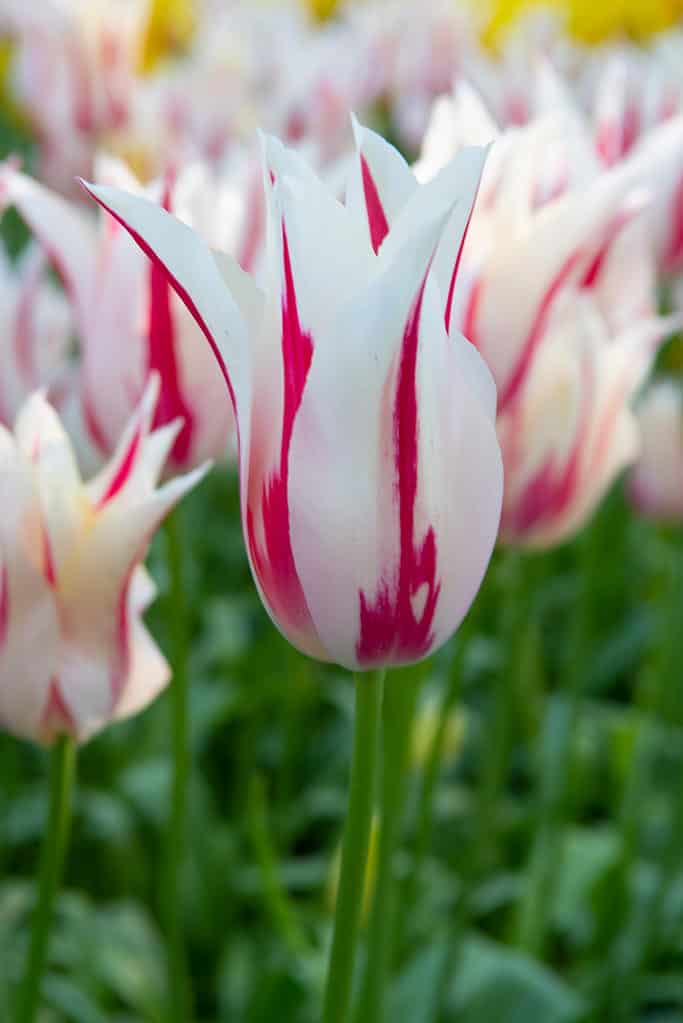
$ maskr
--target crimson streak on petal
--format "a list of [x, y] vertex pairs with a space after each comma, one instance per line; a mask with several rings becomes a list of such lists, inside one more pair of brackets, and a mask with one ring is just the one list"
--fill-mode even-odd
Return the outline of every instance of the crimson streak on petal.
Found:
[[10, 609], [9, 602], [9, 588], [8, 573], [6, 565], [0, 566], [0, 651], [2, 648], [6, 639], [9, 623], [9, 613]]
[[235, 416], [239, 442], [239, 420], [237, 416], [237, 406], [233, 386], [224, 359], [213, 335], [200, 312], [187, 291], [165, 265], [157, 254], [137, 231], [92, 191], [87, 182], [79, 177], [78, 181], [89, 195], [119, 223], [126, 229], [139, 247], [155, 265], [162, 269], [174, 290], [186, 307], [205, 336], [215, 356], [229, 392], [232, 405]]
[[399, 662], [417, 660], [426, 655], [433, 643], [432, 626], [440, 589], [436, 576], [437, 566], [436, 540], [433, 527], [428, 528], [420, 544], [415, 543], [415, 508], [418, 486], [418, 418], [416, 380], [420, 317], [426, 279], [426, 275], [413, 306], [405, 329], [400, 356], [394, 411], [395, 494], [398, 502], [400, 555], [395, 577], [381, 581], [373, 603], [368, 599], [364, 591], [360, 590], [360, 636], [356, 649], [359, 663], [367, 665], [395, 660]]
[[265, 549], [259, 546], [252, 508], [247, 510], [247, 527], [249, 547], [253, 565], [265, 595], [275, 617], [298, 631], [314, 632], [311, 616], [297, 571], [291, 544], [288, 497], [289, 453], [294, 423], [300, 406], [313, 352], [311, 334], [303, 330], [300, 322], [286, 230], [283, 222], [282, 231], [284, 286], [282, 301], [282, 348], [284, 396], [283, 401], [283, 419], [279, 466], [263, 483], [261, 494], [261, 512]]
[[389, 224], [379, 196], [378, 190], [370, 169], [365, 158], [361, 153], [360, 157], [363, 188], [372, 247], [376, 254], [389, 230]]
[[117, 495], [126, 483], [134, 468], [141, 441], [141, 426], [138, 426], [133, 435], [129, 444], [124, 453], [119, 465], [103, 495], [96, 506], [98, 511]]
[[579, 250], [575, 250], [565, 261], [549, 285], [539, 305], [517, 362], [511, 374], [499, 393], [498, 406], [498, 414], [502, 413], [516, 397], [531, 365], [537, 349], [542, 339], [554, 301], [580, 260], [584, 254]]

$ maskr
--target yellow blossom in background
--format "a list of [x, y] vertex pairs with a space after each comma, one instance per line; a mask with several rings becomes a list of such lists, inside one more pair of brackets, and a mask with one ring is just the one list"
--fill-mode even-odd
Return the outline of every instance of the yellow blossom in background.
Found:
[[185, 49], [191, 40], [196, 26], [197, 15], [195, 0], [151, 0], [149, 14], [145, 34], [142, 42], [140, 58], [140, 70], [146, 73], [154, 70], [158, 63], [168, 56], [172, 56]]
[[[430, 698], [424, 702], [417, 712], [413, 726], [411, 760], [414, 768], [423, 768], [428, 760], [440, 722], [440, 705], [436, 699]], [[454, 763], [462, 749], [466, 732], [466, 719], [461, 709], [455, 709], [449, 714], [446, 721], [442, 752], [442, 764], [447, 765]]]
[[643, 39], [667, 28], [676, 22], [683, 12], [683, 3], [679, 0], [603, 0], [599, 3], [589, 0], [571, 0], [564, 3], [556, 1], [555, 5], [567, 10], [569, 31], [577, 38], [588, 43], [598, 43], [611, 36], [622, 34], [638, 39]]
[[11, 68], [14, 48], [12, 42], [8, 39], [0, 38], [0, 106], [6, 121], [20, 128], [25, 128], [27, 124], [26, 118], [17, 103], [13, 95], [11, 79]]
[[303, 0], [305, 6], [314, 20], [321, 22], [328, 20], [334, 16], [343, 4], [338, 0]]
[[495, 0], [489, 5], [482, 32], [482, 38], [485, 44], [493, 48], [497, 47], [520, 16], [532, 9], [546, 8], [558, 11], [565, 16], [568, 31], [576, 38], [585, 43], [599, 43], [609, 38], [622, 35], [641, 40], [669, 27], [683, 16], [683, 0]]

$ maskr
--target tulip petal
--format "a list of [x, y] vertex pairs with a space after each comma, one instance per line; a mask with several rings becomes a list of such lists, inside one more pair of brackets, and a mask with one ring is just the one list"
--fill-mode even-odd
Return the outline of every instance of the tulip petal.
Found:
[[0, 518], [0, 680], [0, 723], [16, 734], [32, 738], [41, 734], [43, 719], [60, 643], [58, 619], [52, 590], [40, 568], [41, 553], [31, 550], [31, 535], [23, 528], [28, 521], [38, 522], [40, 514], [34, 489], [31, 470], [10, 443], [0, 443], [0, 472], [3, 482], [3, 514]]
[[35, 467], [37, 492], [42, 512], [42, 543], [44, 552], [46, 576], [53, 584], [57, 582], [66, 553], [73, 547], [81, 526], [82, 508], [79, 499], [81, 480], [72, 446], [57, 414], [41, 392], [36, 392], [24, 405], [17, 419], [15, 430], [16, 443], [27, 462]]
[[398, 150], [376, 133], [362, 125], [353, 117], [352, 122], [358, 157], [353, 163], [347, 187], [346, 205], [356, 222], [363, 225], [366, 236], [374, 252], [378, 252], [396, 217], [417, 187], [413, 174]]
[[206, 471], [206, 466], [171, 481], [154, 493], [137, 501], [111, 501], [101, 509], [62, 572], [59, 592], [62, 635], [62, 657], [58, 675], [64, 698], [74, 717], [79, 736], [86, 737], [101, 727], [116, 709], [124, 691], [133, 662], [130, 589], [137, 564], [143, 557], [154, 530], [177, 501], [196, 484]]
[[156, 588], [153, 581], [143, 566], [138, 566], [133, 574], [129, 591], [129, 604], [128, 611], [131, 632], [130, 639], [130, 662], [129, 671], [115, 709], [114, 718], [118, 720], [134, 715], [146, 707], [166, 685], [170, 678], [170, 669], [166, 660], [141, 620], [141, 616], [156, 594]]
[[[350, 667], [415, 660], [446, 637], [446, 620], [451, 630], [475, 590], [454, 598], [451, 582], [439, 576], [439, 543], [450, 544], [451, 527], [446, 523], [445, 508], [437, 508], [441, 486], [430, 482], [429, 462], [434, 458], [435, 432], [429, 429], [430, 405], [423, 405], [422, 382], [434, 350], [449, 351], [441, 314], [430, 315], [423, 334], [424, 309], [439, 310], [436, 290], [428, 284], [423, 303], [417, 303], [431, 254], [443, 228], [443, 218], [414, 237], [392, 264], [330, 324], [330, 337], [317, 345], [293, 434], [290, 461], [289, 497], [292, 546], [297, 569], [317, 631], [329, 659]], [[478, 416], [477, 435], [484, 438], [472, 457], [484, 455], [483, 475], [491, 468], [487, 443], [498, 452], [489, 409]], [[464, 396], [460, 406], [450, 387], [459, 387], [449, 370], [441, 386], [449, 391], [445, 408], [463, 408], [479, 400]], [[494, 524], [489, 548], [480, 563], [482, 572], [493, 545], [501, 496], [494, 494], [489, 506]], [[462, 437], [456, 447], [455, 463], [450, 461], [452, 445], [440, 438], [437, 447], [444, 452], [443, 463], [457, 466]], [[448, 515], [452, 524], [459, 518], [462, 492]], [[494, 453], [494, 476], [500, 484], [500, 457]], [[401, 351], [404, 355], [404, 383], [400, 386]], [[448, 438], [459, 424], [449, 419]], [[403, 548], [403, 570], [395, 553]], [[415, 374], [420, 393], [410, 385]], [[452, 471], [443, 465], [448, 480]]]
[[[249, 445], [251, 382], [251, 365], [244, 316], [223, 282], [221, 271], [210, 249], [192, 230], [154, 203], [111, 188], [99, 187], [82, 183], [91, 195], [122, 224], [152, 261], [163, 267], [172, 285], [187, 306], [212, 347], [229, 390], [235, 412], [241, 446], [247, 452]], [[223, 267], [229, 258], [223, 255], [221, 261]]]
[[14, 168], [10, 163], [0, 164], [0, 209], [11, 204], [16, 208], [45, 249], [73, 299], [79, 317], [86, 318], [93, 295], [96, 267], [97, 234], [95, 225], [81, 211], [65, 200]]

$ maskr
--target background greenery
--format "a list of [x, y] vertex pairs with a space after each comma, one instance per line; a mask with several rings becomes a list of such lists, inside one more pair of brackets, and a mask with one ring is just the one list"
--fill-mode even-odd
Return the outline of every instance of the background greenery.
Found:
[[[459, 636], [420, 672], [390, 673], [388, 686], [420, 684], [416, 727], [406, 792], [399, 865], [402, 887], [396, 932], [391, 1019], [422, 1023], [565, 1023], [612, 1020], [683, 1022], [683, 689], [681, 685], [683, 550], [680, 533], [636, 519], [617, 488], [576, 541], [546, 555], [497, 551], [483, 589]], [[332, 919], [334, 861], [345, 810], [351, 735], [352, 687], [344, 673], [301, 658], [278, 634], [263, 611], [249, 574], [241, 534], [235, 473], [219, 467], [180, 508], [187, 604], [192, 635], [190, 722], [193, 756], [187, 848], [181, 891], [198, 1021], [315, 1021]], [[170, 706], [167, 694], [138, 719], [111, 728], [81, 751], [73, 833], [45, 982], [44, 1023], [156, 1023], [164, 1018], [165, 972], [161, 855], [169, 793]], [[0, 734], [0, 1020], [10, 1019], [8, 1003], [24, 961], [39, 845], [46, 818], [46, 754]], [[171, 650], [164, 534], [155, 539], [149, 564], [161, 593], [148, 618], [163, 650]], [[0, 153], [21, 149], [30, 165], [30, 144], [16, 124], [0, 123]], [[22, 243], [22, 226], [9, 214], [2, 229], [13, 251]], [[436, 729], [445, 704], [447, 726]]]

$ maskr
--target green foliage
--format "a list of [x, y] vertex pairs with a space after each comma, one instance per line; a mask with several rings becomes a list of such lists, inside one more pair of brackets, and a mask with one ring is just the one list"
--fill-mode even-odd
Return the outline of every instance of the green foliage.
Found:
[[[506, 552], [498, 552], [470, 618], [460, 688], [464, 725], [457, 757], [438, 773], [432, 839], [410, 906], [400, 906], [389, 1017], [413, 1023], [634, 1020], [650, 1023], [683, 1019], [683, 785], [683, 717], [675, 648], [681, 633], [670, 628], [681, 606], [672, 607], [682, 550], [681, 538], [635, 520], [617, 492], [578, 541], [546, 556], [518, 557], [512, 574]], [[330, 870], [345, 811], [351, 732], [351, 683], [344, 673], [303, 659], [274, 631], [254, 591], [243, 550], [235, 473], [220, 468], [188, 500], [184, 511], [192, 548], [187, 597], [192, 635], [190, 729], [193, 753], [187, 854], [181, 877], [181, 898], [198, 1018], [203, 1023], [227, 1021], [313, 1023], [318, 1017], [330, 930]], [[44, 1023], [162, 1023], [166, 982], [160, 862], [169, 790], [169, 702], [166, 694], [138, 719], [111, 728], [81, 751], [73, 837], [44, 986]], [[0, 739], [0, 848], [4, 879], [0, 891], [0, 996], [0, 1019], [6, 1018], [26, 950], [33, 874], [46, 817], [45, 754], [3, 735]], [[559, 814], [540, 853], [550, 858], [545, 937], [538, 953], [525, 952], [517, 930], [543, 807], [566, 717], [568, 668], [579, 649], [570, 647], [580, 600], [589, 600], [590, 614], [584, 620], [585, 663]], [[511, 693], [505, 704], [507, 749], [488, 831], [480, 834], [481, 778], [489, 760], [499, 671]], [[414, 847], [420, 768], [410, 766], [398, 872], [409, 877]], [[162, 647], [169, 649], [163, 601], [168, 582], [162, 542], [155, 542], [149, 565], [162, 591], [148, 618]], [[422, 691], [432, 699], [442, 692], [455, 648], [435, 656]], [[527, 613], [515, 616], [515, 654], [510, 656], [506, 604], [522, 593]], [[595, 556], [585, 588], [586, 550]]]
[[[497, 554], [469, 618], [462, 664], [453, 643], [432, 660], [422, 692], [440, 698], [456, 668], [463, 728], [456, 757], [436, 773], [432, 811], [419, 875], [411, 876], [420, 829], [421, 764], [411, 764], [397, 864], [403, 885], [397, 921], [388, 1019], [417, 1023], [683, 1023], [683, 588], [683, 537], [636, 520], [617, 489], [577, 540], [545, 555]], [[263, 610], [250, 577], [241, 532], [236, 474], [223, 466], [183, 506], [189, 541], [187, 600], [191, 638], [190, 736], [193, 757], [186, 854], [179, 885], [198, 1023], [313, 1023], [318, 1020], [331, 923], [331, 872], [345, 813], [351, 738], [352, 682], [340, 671], [300, 657], [278, 634]], [[73, 834], [49, 955], [41, 1023], [163, 1023], [165, 1010], [166, 966], [161, 862], [170, 789], [170, 707], [167, 693], [137, 719], [110, 728], [81, 752]], [[0, 1021], [8, 1020], [27, 949], [35, 867], [46, 820], [46, 757], [41, 751], [0, 734]], [[161, 592], [147, 619], [163, 650], [172, 647], [164, 611], [168, 582], [163, 541], [155, 539], [149, 565]], [[31, 141], [14, 125], [0, 123], [0, 156], [18, 151], [31, 166]], [[26, 238], [21, 223], [7, 215], [2, 236], [15, 253]], [[674, 361], [681, 339], [666, 354]]]

